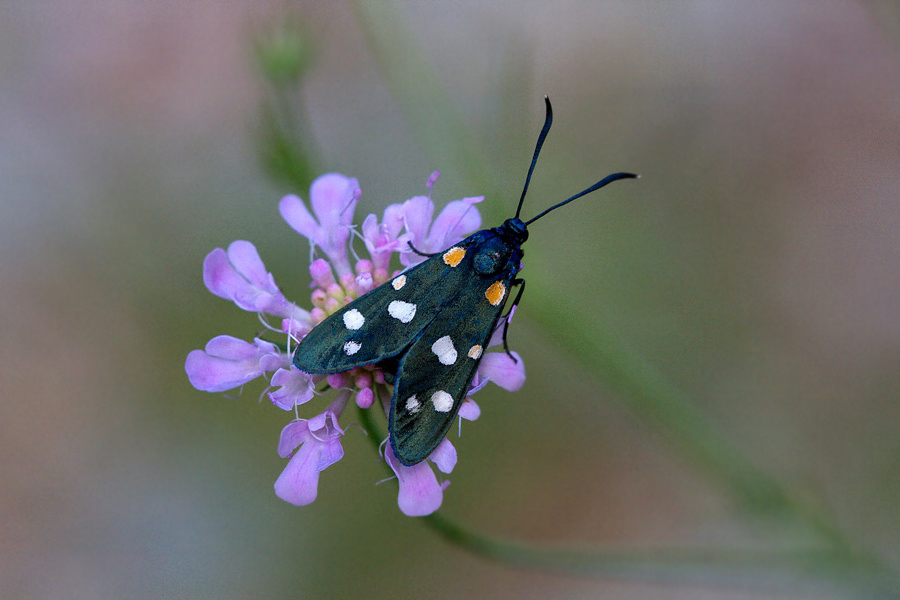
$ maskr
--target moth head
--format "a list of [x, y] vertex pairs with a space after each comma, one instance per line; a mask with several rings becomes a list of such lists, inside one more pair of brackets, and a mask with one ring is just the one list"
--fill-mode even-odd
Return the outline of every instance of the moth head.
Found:
[[503, 223], [502, 228], [504, 232], [516, 245], [520, 245], [528, 239], [528, 232], [526, 224], [520, 218], [510, 218]]

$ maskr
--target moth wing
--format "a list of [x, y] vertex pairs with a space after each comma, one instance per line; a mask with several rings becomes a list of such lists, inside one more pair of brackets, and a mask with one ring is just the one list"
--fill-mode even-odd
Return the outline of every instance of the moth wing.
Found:
[[[471, 270], [471, 256], [465, 255], [457, 267], [450, 267], [440, 254], [419, 264], [341, 308], [318, 325], [300, 341], [293, 357], [294, 365], [307, 373], [335, 373], [374, 363], [396, 356], [409, 346], [439, 312], [449, 299], [453, 298]], [[476, 234], [456, 245], [464, 250], [473, 243]]]
[[[469, 387], [502, 311], [514, 272], [506, 272], [490, 278], [481, 278], [472, 273], [475, 282], [470, 281], [427, 325], [399, 364], [390, 413], [391, 444], [397, 458], [406, 465], [416, 464], [430, 455], [447, 433], [468, 391]], [[503, 285], [503, 294], [498, 298], [496, 291], [498, 285]], [[488, 295], [495, 300], [496, 304], [488, 301]], [[487, 294], [492, 285], [494, 294]]]

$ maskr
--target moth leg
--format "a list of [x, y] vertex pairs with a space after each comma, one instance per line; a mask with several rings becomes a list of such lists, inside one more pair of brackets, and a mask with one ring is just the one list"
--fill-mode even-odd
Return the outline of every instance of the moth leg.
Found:
[[507, 337], [509, 322], [508, 316], [515, 310], [523, 295], [525, 287], [525, 280], [517, 278], [511, 281], [511, 286], [519, 286], [518, 291], [509, 311], [507, 313], [503, 318], [504, 319], [503, 344], [505, 352], [517, 363], [517, 359], [512, 355], [508, 347]]
[[442, 254], [440, 252], [436, 253], [425, 253], [418, 250], [411, 242], [407, 242], [410, 249], [415, 253], [421, 256], [429, 258]]

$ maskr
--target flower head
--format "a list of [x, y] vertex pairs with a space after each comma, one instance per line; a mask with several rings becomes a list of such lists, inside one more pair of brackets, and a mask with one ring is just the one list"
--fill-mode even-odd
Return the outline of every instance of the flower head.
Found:
[[[354, 210], [361, 193], [357, 180], [338, 174], [323, 175], [313, 182], [309, 195], [312, 213], [297, 195], [283, 197], [278, 207], [287, 224], [310, 241], [310, 273], [313, 285], [308, 310], [286, 299], [264, 265], [255, 247], [248, 241], [234, 241], [227, 250], [216, 249], [204, 260], [203, 279], [211, 293], [235, 303], [241, 309], [280, 318], [279, 327], [268, 326], [276, 337], [284, 336], [284, 344], [257, 337], [251, 342], [224, 335], [212, 339], [204, 349], [190, 352], [184, 365], [190, 382], [198, 389], [214, 393], [237, 388], [261, 376], [268, 380], [267, 396], [274, 405], [297, 416], [283, 429], [278, 447], [279, 455], [290, 460], [274, 486], [277, 496], [296, 505], [309, 504], [316, 498], [320, 473], [343, 458], [342, 438], [346, 430], [339, 425], [344, 409], [352, 397], [360, 410], [376, 409], [388, 415], [390, 407], [386, 402], [391, 395], [386, 374], [379, 363], [325, 376], [305, 373], [292, 364], [291, 347], [314, 327], [348, 303], [400, 274], [391, 270], [391, 257], [398, 252], [400, 263], [409, 266], [425, 259], [409, 249], [409, 242], [421, 252], [437, 252], [454, 245], [482, 225], [476, 205], [483, 197], [466, 198], [448, 203], [433, 222], [434, 206], [429, 193], [437, 177], [437, 172], [428, 181], [429, 194], [387, 206], [380, 220], [373, 214], [366, 216], [358, 232], [353, 225]], [[440, 482], [432, 466], [449, 475], [456, 463], [456, 449], [445, 437], [426, 460], [409, 467], [399, 462], [388, 444], [383, 457], [399, 482], [398, 504], [405, 515], [422, 516], [438, 509], [449, 481]], [[497, 352], [484, 354], [466, 396], [474, 394], [490, 381], [507, 390], [516, 390], [524, 383], [524, 366], [519, 355]], [[307, 419], [298, 413], [316, 398], [319, 384], [336, 392], [326, 410]], [[457, 414], [461, 419], [476, 420], [480, 414], [479, 406], [468, 396]], [[359, 257], [352, 247], [354, 234], [362, 240], [369, 257]], [[489, 346], [501, 343], [499, 329]]]

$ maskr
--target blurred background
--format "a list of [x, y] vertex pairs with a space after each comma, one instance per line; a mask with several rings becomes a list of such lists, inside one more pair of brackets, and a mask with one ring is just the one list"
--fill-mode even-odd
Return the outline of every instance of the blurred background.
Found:
[[[235, 239], [252, 240], [288, 297], [308, 303], [307, 244], [278, 217], [277, 201], [311, 173], [334, 171], [358, 177], [364, 194], [356, 218], [422, 192], [430, 172], [441, 170], [435, 202], [482, 194], [486, 227], [512, 215], [543, 117], [543, 94], [553, 98], [556, 120], [531, 186], [527, 216], [619, 169], [643, 174], [559, 211], [531, 227], [524, 276], [531, 282], [509, 340], [528, 365], [528, 382], [516, 395], [489, 388], [478, 395], [483, 417], [465, 428], [442, 512], [473, 529], [538, 544], [583, 547], [772, 549], [818, 546], [824, 529], [889, 566], [900, 562], [900, 368], [900, 242], [900, 12], [892, 2], [809, 1], [330, 3], [79, 2], [5, 3], [0, 9], [0, 348], [0, 596], [7, 598], [815, 598], [862, 597], [859, 591], [818, 577], [774, 584], [633, 581], [510, 567], [451, 546], [396, 507], [396, 493], [360, 429], [350, 427], [343, 460], [323, 473], [317, 502], [301, 509], [277, 500], [271, 487], [283, 466], [275, 444], [288, 415], [258, 398], [262, 385], [247, 385], [241, 395], [199, 393], [184, 375], [184, 356], [219, 333], [248, 338], [260, 328], [255, 317], [208, 293], [200, 280], [203, 257]], [[734, 484], [750, 468], [776, 481], [830, 525], [818, 528], [777, 508], [779, 493]], [[292, 173], [272, 144], [276, 110], [294, 115], [306, 161]], [[305, 57], [297, 85], [277, 81], [259, 52], [284, 47], [284, 34]], [[724, 444], [699, 457], [693, 434], [702, 429]], [[677, 391], [671, 413], [641, 399]], [[680, 418], [704, 427], [679, 429]]]

